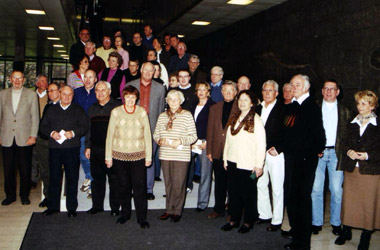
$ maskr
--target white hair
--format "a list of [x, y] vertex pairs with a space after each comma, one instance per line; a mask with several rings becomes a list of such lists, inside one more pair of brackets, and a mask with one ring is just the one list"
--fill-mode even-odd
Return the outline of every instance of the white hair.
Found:
[[262, 89], [264, 89], [265, 85], [270, 85], [274, 86], [275, 89], [278, 93], [279, 86], [277, 82], [273, 80], [267, 80], [269, 81], [264, 82], [262, 86]]
[[95, 88], [100, 84], [105, 84], [107, 88], [107, 89], [111, 91], [111, 84], [109, 82], [101, 80], [102, 81], [97, 82], [95, 86]]
[[177, 90], [172, 90], [170, 91], [169, 91], [166, 98], [166, 102], [168, 102], [168, 99], [173, 96], [177, 96], [180, 100], [180, 104], [182, 104], [185, 100], [184, 96], [182, 92]]
[[217, 70], [219, 73], [219, 74], [224, 75], [224, 71], [223, 71], [222, 67], [218, 66], [214, 66], [211, 70], [212, 73], [213, 70]]

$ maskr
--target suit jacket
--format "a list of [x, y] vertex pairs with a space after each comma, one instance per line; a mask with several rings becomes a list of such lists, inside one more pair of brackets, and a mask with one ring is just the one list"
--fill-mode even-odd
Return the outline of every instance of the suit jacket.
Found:
[[341, 145], [342, 155], [341, 166], [344, 171], [352, 172], [355, 168], [357, 160], [352, 160], [347, 156], [347, 152], [350, 148], [358, 152], [367, 152], [368, 156], [368, 160], [359, 161], [359, 172], [362, 174], [380, 174], [380, 118], [376, 117], [377, 126], [375, 126], [370, 123], [367, 127], [362, 136], [360, 136], [360, 126], [356, 123], [349, 123], [347, 126], [347, 133], [343, 140], [342, 147]]
[[[199, 139], [206, 139], [207, 131], [208, 120], [210, 107], [214, 104], [216, 103], [210, 99], [212, 98], [209, 98], [205, 105], [202, 109], [200, 113], [198, 114], [197, 119], [195, 122], [198, 138]], [[198, 103], [197, 103], [193, 105], [192, 106], [190, 112], [191, 112], [195, 120], [194, 114]]]
[[[166, 91], [164, 86], [156, 81], [152, 80], [151, 84], [151, 88], [149, 104], [149, 115], [148, 113], [151, 131], [152, 135], [155, 129], [158, 117], [162, 112], [164, 112], [165, 99], [165, 95]], [[140, 79], [136, 79], [127, 83], [126, 86], [131, 85], [138, 89], [140, 92]], [[138, 100], [137, 104], [140, 104], [140, 100]]]
[[98, 56], [95, 55], [93, 59], [90, 61], [89, 65], [89, 69], [91, 69], [95, 71], [97, 76], [102, 70], [104, 70], [106, 68], [105, 61], [104, 63], [103, 59]]
[[[207, 129], [207, 154], [211, 154], [213, 159], [221, 159], [222, 157], [226, 136], [227, 126], [223, 128], [222, 123], [222, 119], [223, 107], [224, 101], [220, 101], [210, 107], [208, 122]], [[231, 112], [228, 119], [230, 119], [233, 114], [239, 110], [236, 99], [233, 104]]]
[[199, 67], [198, 67], [195, 72], [191, 75], [190, 83], [195, 86], [196, 83], [203, 82], [207, 81], [207, 74], [199, 69]]
[[6, 89], [0, 92], [0, 134], [1, 142], [2, 146], [7, 147], [12, 146], [14, 138], [15, 139], [17, 146], [27, 146], [26, 143], [29, 137], [37, 137], [38, 130], [39, 126], [39, 110], [37, 96], [35, 92], [24, 87], [23, 86], [22, 90], [19, 103], [15, 114], [13, 111], [12, 100], [12, 88]]
[[80, 59], [85, 55], [85, 51], [84, 49], [85, 47], [81, 41], [78, 41], [78, 42], [72, 45], [70, 51], [69, 63], [72, 65], [74, 65], [78, 64]]
[[[276, 149], [281, 148], [282, 142], [282, 136], [284, 131], [284, 127], [283, 123], [285, 115], [285, 110], [283, 104], [278, 99], [277, 101], [270, 113], [268, 117], [265, 125], [266, 137], [267, 150], [272, 147], [275, 147]], [[261, 116], [263, 106], [261, 104], [256, 107], [256, 110], [257, 114]]]
[[[342, 163], [341, 159], [346, 155], [346, 152], [342, 152], [341, 147], [342, 147], [343, 139], [347, 137], [347, 128], [348, 130], [347, 124], [353, 119], [353, 115], [351, 111], [345, 106], [339, 102], [338, 103], [338, 121], [336, 137], [335, 148], [336, 155], [338, 159], [337, 170], [342, 170]], [[317, 102], [318, 106], [322, 108], [322, 101], [319, 101], [321, 102]]]

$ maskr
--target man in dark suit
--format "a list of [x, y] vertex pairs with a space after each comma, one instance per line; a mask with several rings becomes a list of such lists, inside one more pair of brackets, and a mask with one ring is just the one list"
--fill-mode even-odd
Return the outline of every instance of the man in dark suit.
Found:
[[329, 188], [331, 195], [330, 220], [333, 230], [333, 234], [340, 235], [342, 231], [340, 214], [342, 202], [342, 198], [343, 190], [342, 186], [343, 182], [343, 173], [338, 162], [343, 156], [340, 149], [342, 140], [346, 135], [347, 131], [347, 125], [352, 117], [351, 112], [342, 104], [338, 102], [337, 98], [340, 92], [338, 85], [335, 80], [329, 80], [324, 83], [322, 90], [323, 99], [320, 106], [322, 111], [323, 120], [323, 124], [326, 134], [326, 143], [323, 155], [319, 160], [315, 175], [315, 179], [311, 196], [312, 198], [312, 230], [313, 234], [318, 234], [322, 229], [324, 220], [323, 216], [324, 206], [324, 201], [325, 173], [327, 167], [329, 179]]
[[227, 187], [227, 172], [223, 166], [223, 159], [222, 159], [227, 127], [226, 126], [229, 119], [238, 109], [237, 101], [234, 100], [237, 93], [236, 83], [232, 81], [226, 80], [222, 86], [222, 93], [224, 100], [217, 103], [210, 107], [207, 129], [207, 157], [212, 162], [215, 178], [215, 202], [214, 211], [208, 215], [208, 218], [213, 219], [225, 216], [225, 207]]
[[82, 28], [79, 33], [79, 36], [80, 40], [76, 43], [71, 46], [70, 52], [69, 63], [74, 66], [74, 65], [78, 64], [79, 60], [85, 55], [85, 46], [86, 42], [90, 41], [90, 33], [88, 29], [86, 28]]
[[310, 243], [312, 227], [312, 207], [311, 194], [314, 181], [315, 172], [318, 162], [318, 158], [322, 153], [325, 147], [326, 140], [322, 120], [321, 110], [314, 102], [309, 93], [310, 84], [308, 76], [304, 75], [295, 75], [291, 80], [293, 98], [292, 103], [286, 111], [286, 115], [284, 120], [285, 126], [283, 136], [283, 143], [276, 151], [277, 153], [284, 152], [285, 156], [285, 202], [287, 209], [291, 231], [292, 243], [285, 245], [285, 249], [291, 250], [298, 249], [310, 249]]
[[37, 96], [35, 92], [29, 89], [23, 87], [25, 80], [24, 74], [19, 71], [13, 71], [10, 77], [12, 87], [1, 91], [0, 94], [0, 143], [2, 146], [4, 170], [4, 188], [6, 195], [6, 199], [2, 201], [2, 205], [8, 205], [12, 203], [16, 200], [16, 162], [18, 161], [20, 177], [20, 192], [21, 202], [24, 206], [30, 204], [29, 196], [31, 185], [31, 173], [32, 145], [36, 144], [36, 139], [38, 131], [39, 120], [39, 116]]
[[195, 86], [196, 84], [200, 82], [205, 82], [207, 79], [207, 74], [200, 69], [199, 70], [200, 61], [199, 57], [196, 55], [191, 55], [188, 62], [189, 69], [191, 76], [190, 83]]
[[[141, 78], [131, 81], [125, 85], [131, 85], [135, 87], [139, 90], [140, 97], [137, 104], [144, 108], [148, 114], [151, 131], [152, 135], [155, 129], [157, 120], [159, 115], [164, 111], [165, 99], [165, 95], [166, 91], [163, 85], [153, 80], [153, 76], [155, 71], [154, 64], [147, 62], [142, 65], [141, 72]], [[155, 166], [154, 160], [152, 166], [147, 168], [147, 200], [154, 200], [155, 198], [153, 192], [155, 172]], [[157, 150], [157, 145], [153, 140], [153, 159]]]
[[[283, 104], [277, 100], [279, 84], [272, 80], [268, 80], [263, 84], [262, 88], [263, 102], [257, 106], [256, 111], [261, 117], [265, 126], [266, 136], [267, 153], [266, 154], [265, 165], [263, 169], [263, 175], [259, 178], [257, 183], [258, 197], [258, 206], [259, 218], [256, 222], [256, 224], [271, 222], [271, 223], [267, 228], [268, 231], [276, 231], [281, 228], [283, 217], [283, 187], [285, 172], [284, 153], [279, 154], [275, 153], [276, 150], [282, 142], [283, 122], [285, 116]], [[270, 179], [273, 201], [273, 215], [270, 201], [269, 189], [268, 187]]]

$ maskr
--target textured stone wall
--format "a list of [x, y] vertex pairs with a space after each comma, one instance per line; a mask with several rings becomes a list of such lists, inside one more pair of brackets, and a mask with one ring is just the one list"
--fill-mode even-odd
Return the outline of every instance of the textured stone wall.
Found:
[[280, 85], [290, 80], [291, 76], [297, 73], [307, 74], [311, 79], [312, 87], [319, 98], [321, 86], [325, 79], [336, 79], [343, 87], [343, 101], [350, 106], [354, 106], [353, 93], [359, 89], [370, 89], [379, 91], [380, 77], [380, 0], [290, 0], [282, 4], [192, 42], [188, 46], [192, 52], [199, 54], [203, 66], [208, 70], [214, 65], [221, 65], [225, 70], [225, 79], [231, 79], [235, 80], [241, 75], [246, 75], [250, 77], [255, 85], [254, 89], [259, 90], [262, 83], [269, 79], [277, 80]]

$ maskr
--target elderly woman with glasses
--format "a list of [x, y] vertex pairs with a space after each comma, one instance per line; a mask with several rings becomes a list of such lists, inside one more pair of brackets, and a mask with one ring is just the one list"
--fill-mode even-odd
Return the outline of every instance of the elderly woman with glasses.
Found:
[[356, 92], [355, 98], [358, 115], [348, 125], [347, 133], [342, 144], [342, 152], [344, 152], [344, 156], [341, 160], [341, 164], [344, 175], [342, 207], [341, 215], [343, 227], [343, 233], [336, 239], [335, 244], [340, 245], [344, 245], [346, 240], [351, 240], [352, 236], [351, 227], [362, 229], [362, 232], [358, 249], [368, 249], [372, 233], [376, 230], [380, 230], [380, 126], [380, 121], [375, 112], [378, 105], [378, 98], [374, 92], [367, 90]]
[[166, 100], [169, 106], [166, 112], [161, 113], [157, 122], [153, 137], [156, 143], [160, 146], [159, 157], [164, 176], [166, 196], [166, 211], [163, 215], [159, 216], [159, 220], [166, 220], [170, 218], [174, 222], [179, 222], [181, 218], [183, 206], [185, 201], [186, 189], [186, 180], [191, 153], [191, 146], [197, 139], [197, 132], [192, 114], [188, 111], [181, 108], [181, 104], [185, 101], [182, 92], [175, 90], [171, 90], [168, 94]]
[[67, 81], [67, 85], [73, 88], [74, 89], [85, 86], [84, 85], [84, 75], [87, 70], [89, 67], [89, 58], [87, 55], [83, 55], [83, 56], [74, 66], [74, 70], [68, 77]]

